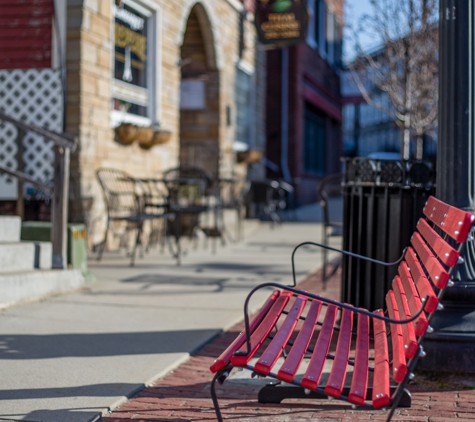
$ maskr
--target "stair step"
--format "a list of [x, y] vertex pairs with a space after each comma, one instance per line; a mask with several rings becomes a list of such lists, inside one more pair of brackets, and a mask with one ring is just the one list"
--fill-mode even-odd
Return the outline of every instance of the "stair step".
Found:
[[69, 291], [80, 288], [84, 285], [84, 278], [79, 270], [74, 269], [72, 270], [38, 270], [12, 273], [8, 274], [0, 274], [0, 309], [22, 302], [37, 300], [51, 295]]
[[18, 216], [6, 216], [2, 215], [0, 218], [0, 242], [16, 242], [20, 241], [21, 223], [21, 218]]
[[0, 274], [21, 271], [28, 271], [36, 268], [41, 269], [51, 269], [52, 265], [52, 247], [51, 242], [24, 242], [6, 242], [0, 243]]

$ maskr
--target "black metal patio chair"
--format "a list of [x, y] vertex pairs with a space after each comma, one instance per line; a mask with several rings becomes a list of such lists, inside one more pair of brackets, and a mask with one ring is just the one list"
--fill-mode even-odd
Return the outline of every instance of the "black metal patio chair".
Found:
[[199, 229], [208, 236], [218, 236], [217, 217], [213, 212], [208, 218], [213, 218], [213, 223], [206, 225], [200, 218], [201, 214], [210, 212], [216, 210], [217, 202], [217, 196], [213, 178], [210, 174], [203, 169], [197, 168], [189, 168], [177, 167], [164, 172], [163, 179], [168, 191], [168, 209], [176, 214], [175, 223], [169, 226], [169, 235], [176, 238], [176, 247], [175, 254], [180, 255], [181, 251], [180, 238], [185, 237], [194, 240], [196, 245]]
[[102, 168], [96, 171], [96, 175], [102, 189], [106, 207], [106, 227], [103, 240], [100, 244], [97, 259], [101, 261], [106, 244], [111, 224], [112, 222], [125, 222], [127, 231], [136, 230], [136, 234], [130, 255], [131, 258], [130, 265], [134, 266], [137, 247], [142, 245], [142, 238], [144, 223], [147, 221], [151, 221], [159, 219], [166, 221], [174, 217], [174, 213], [169, 211], [165, 212], [156, 210], [152, 211], [146, 210], [145, 205], [143, 188], [140, 182], [121, 170], [105, 168]]
[[243, 239], [243, 233], [242, 224], [245, 214], [245, 201], [251, 187], [251, 182], [248, 180], [233, 178], [223, 178], [219, 180], [219, 210], [222, 228], [229, 237], [229, 234], [224, 221], [224, 210], [233, 210], [236, 214], [236, 224], [235, 235], [231, 237], [232, 240], [237, 241]]
[[255, 208], [256, 216], [262, 220], [270, 220], [273, 225], [282, 222], [283, 212], [287, 207], [289, 195], [293, 194], [293, 186], [286, 182], [282, 181], [265, 179], [263, 180], [253, 180], [251, 184], [250, 197], [250, 201], [254, 204]]

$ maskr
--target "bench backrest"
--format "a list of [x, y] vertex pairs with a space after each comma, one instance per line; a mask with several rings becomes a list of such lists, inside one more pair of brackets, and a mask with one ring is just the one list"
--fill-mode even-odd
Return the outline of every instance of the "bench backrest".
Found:
[[421, 339], [430, 328], [429, 324], [431, 315], [438, 307], [446, 287], [451, 286], [450, 275], [454, 266], [461, 261], [460, 251], [473, 226], [475, 217], [470, 213], [448, 205], [433, 197], [429, 197], [423, 211], [425, 217], [418, 221], [416, 229], [411, 238], [410, 246], [406, 250], [404, 260], [400, 265], [397, 274], [392, 283], [392, 288], [386, 296], [387, 311], [390, 318], [400, 320], [411, 319], [426, 301], [424, 310], [414, 322], [407, 324], [390, 324], [394, 379], [398, 382], [402, 381], [407, 373], [410, 360], [416, 356]]

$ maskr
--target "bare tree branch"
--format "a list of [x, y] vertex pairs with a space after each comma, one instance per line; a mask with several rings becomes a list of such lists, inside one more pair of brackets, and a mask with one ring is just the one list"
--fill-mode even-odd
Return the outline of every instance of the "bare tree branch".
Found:
[[[438, 12], [438, 0], [370, 0], [371, 13], [362, 16], [355, 26], [350, 23], [350, 30], [358, 57], [348, 65], [363, 97], [368, 103], [391, 116], [405, 133], [407, 143], [403, 143], [401, 152], [404, 157], [409, 157], [408, 135], [411, 134], [421, 139], [424, 134], [432, 131], [437, 124], [438, 84], [438, 32], [437, 28]], [[361, 41], [365, 36], [379, 41], [381, 47], [375, 52], [365, 52]], [[387, 94], [391, 102], [392, 108], [385, 107], [380, 101], [375, 100], [381, 91]], [[421, 158], [422, 150], [418, 146], [416, 158]]]

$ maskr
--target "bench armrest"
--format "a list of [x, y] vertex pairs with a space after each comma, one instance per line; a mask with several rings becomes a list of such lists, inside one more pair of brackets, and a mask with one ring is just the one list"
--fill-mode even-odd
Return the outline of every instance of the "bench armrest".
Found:
[[356, 258], [371, 262], [379, 265], [386, 266], [394, 266], [400, 264], [404, 258], [405, 253], [407, 248], [404, 249], [402, 254], [400, 258], [393, 262], [386, 262], [377, 260], [366, 256], [343, 250], [326, 245], [320, 243], [307, 241], [299, 244], [294, 249], [291, 256], [292, 266], [292, 270], [293, 282], [292, 287], [296, 287], [296, 281], [295, 264], [294, 259], [296, 251], [302, 246], [307, 245], [311, 245], [316, 246], [333, 251], [337, 252]]

